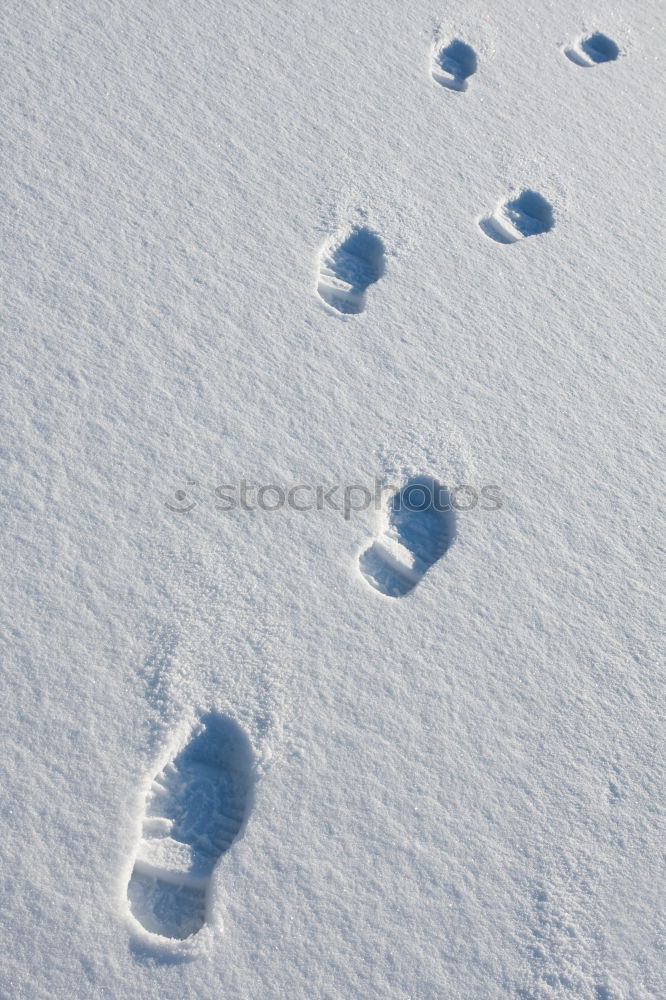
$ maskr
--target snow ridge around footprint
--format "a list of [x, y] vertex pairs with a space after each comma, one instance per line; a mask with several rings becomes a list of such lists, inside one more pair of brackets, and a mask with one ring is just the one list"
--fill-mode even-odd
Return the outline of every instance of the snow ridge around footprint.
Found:
[[364, 311], [368, 287], [376, 282], [383, 276], [385, 269], [385, 254], [383, 241], [366, 226], [355, 225], [340, 238], [335, 238], [325, 245], [320, 255], [317, 291], [322, 300], [330, 307], [343, 314], [357, 314]]
[[187, 743], [154, 778], [147, 795], [140, 839], [128, 888], [128, 902], [131, 913], [147, 932], [172, 940], [183, 940], [197, 933], [206, 924], [210, 879], [220, 856], [227, 851], [240, 832], [247, 816], [253, 776], [253, 756], [247, 736], [232, 719], [212, 712], [201, 716]]
[[492, 215], [479, 220], [479, 226], [485, 235], [497, 242], [504, 244], [514, 243], [524, 238], [549, 232], [554, 227], [554, 219], [552, 207], [542, 195], [532, 190], [527, 189], [522, 191], [517, 197], [499, 203]]
[[403, 597], [415, 588], [429, 568], [445, 554], [455, 538], [455, 517], [448, 492], [432, 476], [411, 477], [402, 489], [393, 494], [388, 504], [387, 521], [384, 531], [359, 557], [359, 569], [366, 582], [376, 590], [388, 597]]

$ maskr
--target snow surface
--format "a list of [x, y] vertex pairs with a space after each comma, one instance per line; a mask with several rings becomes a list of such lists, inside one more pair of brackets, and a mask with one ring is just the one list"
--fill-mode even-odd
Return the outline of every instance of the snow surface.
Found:
[[[359, 999], [364, 1000], [653, 1000], [664, 995], [664, 774], [660, 614], [659, 331], [663, 230], [657, 142], [663, 130], [658, 70], [663, 34], [657, 2], [430, 3], [122, 0], [5, 1], [2, 6], [3, 495], [4, 499], [1, 996], [5, 1000]], [[129, 914], [127, 892], [150, 783], [206, 711], [227, 716], [246, 733], [254, 758], [252, 812], [212, 875], [207, 925], [184, 943], [141, 935]], [[220, 511], [213, 490], [221, 484], [397, 484], [416, 476], [501, 489], [502, 510], [458, 512], [455, 541], [405, 597], [385, 597], [363, 579], [358, 559], [384, 530], [380, 511]], [[356, 313], [333, 309], [316, 293], [322, 255], [365, 228], [380, 238], [385, 256]], [[535, 191], [553, 208], [551, 231], [516, 227], [511, 246], [489, 239], [478, 223], [522, 198]], [[432, 76], [440, 52], [457, 40], [474, 51], [477, 68], [452, 90]], [[596, 32], [618, 45], [619, 58], [584, 66], [571, 59]]]

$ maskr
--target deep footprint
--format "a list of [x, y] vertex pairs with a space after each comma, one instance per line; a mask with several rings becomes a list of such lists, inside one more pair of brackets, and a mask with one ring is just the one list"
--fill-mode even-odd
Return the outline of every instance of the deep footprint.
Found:
[[620, 50], [618, 46], [613, 40], [601, 33], [597, 32], [589, 36], [579, 39], [564, 50], [566, 56], [577, 65], [587, 68], [603, 63], [614, 61], [620, 56]]
[[415, 588], [429, 568], [443, 556], [455, 539], [455, 516], [450, 503], [449, 493], [433, 477], [421, 476], [410, 479], [403, 488], [390, 498], [388, 513], [388, 523], [382, 536], [374, 541], [359, 557], [359, 567], [364, 579], [375, 589], [388, 597], [403, 597]]
[[479, 221], [479, 226], [486, 236], [502, 244], [512, 244], [524, 238], [549, 232], [555, 226], [552, 207], [543, 196], [532, 190], [525, 190], [514, 199], [500, 203], [493, 214]]
[[147, 797], [141, 838], [128, 888], [128, 900], [131, 912], [146, 930], [166, 938], [183, 940], [197, 933], [206, 923], [207, 894], [213, 870], [220, 856], [230, 848], [245, 820], [252, 781], [252, 752], [246, 736], [234, 721], [212, 712], [202, 716], [188, 743], [154, 779]]
[[385, 254], [383, 241], [367, 227], [354, 226], [341, 241], [332, 241], [321, 252], [317, 292], [324, 302], [337, 311], [344, 314], [359, 314], [365, 307], [368, 287], [383, 276], [385, 269]]
[[457, 39], [446, 45], [436, 49], [433, 54], [432, 73], [433, 79], [443, 86], [451, 90], [462, 92], [466, 91], [468, 87], [468, 79], [477, 71], [477, 59], [475, 51], [467, 44]]

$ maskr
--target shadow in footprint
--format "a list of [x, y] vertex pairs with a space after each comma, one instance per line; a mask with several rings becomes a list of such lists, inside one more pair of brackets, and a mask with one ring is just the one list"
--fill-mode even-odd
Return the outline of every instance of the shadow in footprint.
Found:
[[566, 56], [577, 65], [587, 68], [618, 59], [620, 52], [618, 45], [611, 39], [599, 31], [589, 36], [580, 39], [564, 50]]
[[463, 92], [468, 89], [468, 78], [477, 71], [477, 59], [475, 51], [467, 44], [457, 39], [445, 46], [435, 51], [433, 59], [432, 74], [433, 78], [443, 86], [454, 91]]
[[213, 870], [220, 856], [228, 850], [242, 828], [248, 810], [253, 776], [252, 751], [246, 735], [233, 720], [212, 712], [202, 716], [189, 742], [154, 779], [147, 797], [141, 838], [128, 888], [128, 901], [132, 914], [147, 931], [168, 938], [182, 940], [200, 931], [206, 920], [207, 894]]
[[548, 232], [555, 226], [552, 206], [542, 195], [532, 190], [524, 190], [514, 199], [500, 203], [493, 214], [479, 221], [479, 226], [485, 235], [497, 242], [504, 244], [514, 243], [523, 238]]
[[367, 227], [354, 226], [341, 242], [332, 242], [321, 252], [317, 290], [319, 295], [326, 304], [343, 314], [358, 314], [364, 310], [368, 287], [379, 280], [385, 272], [385, 254], [383, 241]]
[[389, 505], [387, 526], [381, 537], [375, 540], [359, 557], [359, 568], [364, 578], [372, 587], [388, 597], [404, 597], [417, 585], [429, 568], [443, 556], [455, 539], [455, 518], [448, 491], [430, 476], [418, 476], [410, 479], [403, 488], [392, 496]]

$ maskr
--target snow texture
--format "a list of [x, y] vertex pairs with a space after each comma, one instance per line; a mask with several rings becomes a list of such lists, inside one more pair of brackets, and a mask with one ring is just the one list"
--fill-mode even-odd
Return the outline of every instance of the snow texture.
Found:
[[[661, 426], [663, 231], [658, 147], [665, 105], [659, 92], [664, 23], [658, 3], [449, 3], [173, 0], [5, 0], [0, 11], [2, 66], [3, 557], [0, 992], [1, 1000], [220, 1000], [655, 1000], [663, 996], [664, 693], [661, 619], [663, 456]], [[436, 481], [457, 503], [454, 525], [429, 516], [401, 542], [389, 500], [413, 480]], [[368, 574], [362, 553], [393, 531], [413, 588], [393, 598], [387, 569]], [[308, 510], [268, 501], [300, 484], [313, 490]], [[345, 487], [373, 488], [382, 485], [382, 503], [344, 503]], [[201, 757], [194, 751], [206, 719], [220, 735]], [[500, 503], [463, 503], [486, 488]]]

